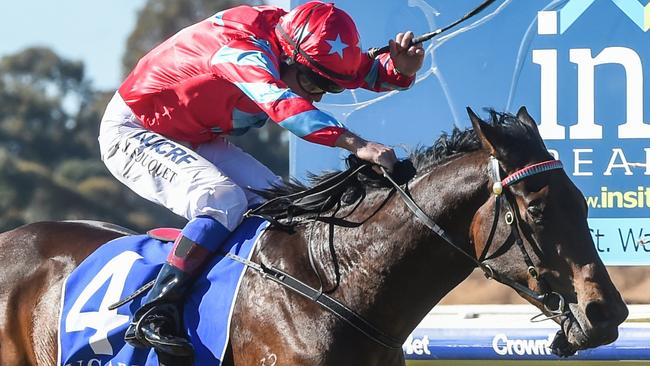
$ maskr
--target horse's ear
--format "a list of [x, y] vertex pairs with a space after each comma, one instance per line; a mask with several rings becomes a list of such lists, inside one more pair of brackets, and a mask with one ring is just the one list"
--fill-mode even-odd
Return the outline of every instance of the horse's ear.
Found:
[[525, 106], [521, 106], [517, 113], [516, 118], [529, 127], [536, 135], [541, 145], [545, 147], [543, 140], [540, 135], [538, 127], [536, 123], [530, 115], [527, 110]]
[[538, 132], [538, 128], [536, 123], [527, 111], [526, 107], [525, 106], [521, 106], [517, 113], [517, 118], [533, 129]]
[[485, 122], [479, 117], [475, 113], [470, 107], [466, 108], [475, 132], [480, 140], [482, 146], [489, 151], [492, 156], [496, 156], [496, 150], [492, 142], [495, 137], [495, 132], [492, 126]]

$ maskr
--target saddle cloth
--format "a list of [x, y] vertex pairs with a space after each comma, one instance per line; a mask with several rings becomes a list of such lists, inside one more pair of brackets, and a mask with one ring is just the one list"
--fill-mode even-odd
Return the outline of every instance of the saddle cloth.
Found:
[[[62, 293], [59, 329], [59, 366], [94, 365], [133, 366], [159, 365], [154, 350], [135, 348], [126, 344], [123, 337], [134, 312], [138, 309], [145, 296], [143, 295], [115, 310], [107, 310], [109, 306], [132, 293], [143, 285], [154, 279], [172, 247], [174, 243], [161, 241], [145, 235], [119, 237], [105, 244], [81, 263], [66, 279]], [[229, 327], [234, 303], [245, 268], [244, 264], [216, 255], [188, 292], [184, 309], [184, 325], [195, 350], [195, 365], [220, 365], [228, 343]], [[268, 225], [266, 221], [256, 218], [245, 220], [226, 242], [222, 250], [249, 259], [260, 235]]]

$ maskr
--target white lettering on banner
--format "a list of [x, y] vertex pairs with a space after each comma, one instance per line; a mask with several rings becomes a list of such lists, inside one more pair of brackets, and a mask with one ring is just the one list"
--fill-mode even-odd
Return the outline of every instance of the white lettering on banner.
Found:
[[405, 342], [403, 346], [404, 352], [409, 355], [415, 354], [418, 355], [431, 355], [429, 348], [429, 339], [427, 334], [420, 338], [414, 338], [411, 334]]
[[593, 149], [574, 149], [574, 171], [573, 176], [593, 176], [593, 172], [589, 171], [581, 171], [581, 166], [588, 164], [590, 165], [594, 162], [591, 160], [587, 160], [581, 159], [581, 153], [593, 153]]
[[503, 333], [499, 333], [494, 336], [492, 343], [492, 347], [495, 352], [496, 353], [503, 356], [508, 355], [550, 355], [551, 351], [550, 346], [554, 338], [554, 334], [549, 334], [548, 339], [508, 339], [507, 335]]
[[541, 136], [545, 139], [560, 140], [565, 139], [565, 127], [559, 125], [557, 119], [557, 93], [558, 89], [557, 84], [557, 50], [550, 49], [544, 50], [533, 50], [532, 56], [533, 62], [541, 66], [540, 84], [541, 90], [541, 112], [540, 123], [538, 127]]
[[595, 66], [606, 64], [618, 64], [624, 67], [626, 78], [626, 113], [628, 121], [618, 127], [618, 138], [650, 138], [650, 125], [643, 124], [643, 77], [642, 66], [640, 58], [634, 50], [623, 47], [607, 47], [596, 58], [591, 58], [591, 49], [570, 49], [570, 61], [578, 65], [578, 124], [570, 127], [570, 139], [602, 139], [602, 126], [596, 124], [594, 120], [594, 84]]
[[[594, 83], [596, 66], [607, 64], [617, 64], [623, 66], [625, 71], [626, 91], [626, 115], [627, 121], [618, 126], [618, 138], [622, 139], [643, 138], [650, 138], [650, 124], [643, 123], [643, 69], [639, 55], [633, 49], [622, 47], [606, 47], [595, 57], [591, 57], [592, 49], [569, 49], [569, 60], [577, 65], [578, 103], [578, 123], [570, 127], [569, 139], [603, 139], [602, 125], [596, 123], [594, 102], [595, 96], [595, 88]], [[544, 139], [553, 140], [560, 140], [565, 139], [565, 127], [560, 125], [557, 120], [558, 102], [558, 80], [557, 50], [552, 49], [532, 50], [533, 63], [540, 65], [540, 93], [541, 115], [539, 129], [540, 133]]]
[[[613, 172], [611, 172], [613, 168], [622, 168], [626, 170], [624, 174], [628, 176], [633, 175], [633, 173], [625, 156], [622, 149], [618, 148], [612, 149], [612, 154], [609, 162], [607, 168], [603, 174], [603, 175], [607, 176], [611, 176]], [[617, 160], [620, 160], [620, 163], [616, 163]]]
[[[604, 167], [604, 162], [600, 162], [598, 172], [604, 176], [611, 176], [615, 174], [630, 176], [639, 175], [650, 176], [650, 148], [643, 148], [644, 162], [631, 161], [626, 157], [625, 152], [622, 148], [612, 148], [608, 163]], [[571, 172], [573, 176], [594, 176], [594, 171], [593, 167], [595, 164], [590, 155], [594, 154], [594, 149], [588, 148], [575, 148], [570, 151], [573, 153], [573, 171]], [[561, 156], [557, 150], [553, 149], [548, 149], [549, 153], [556, 159], [568, 159], [564, 156]], [[631, 169], [639, 166], [645, 167], [644, 171], [638, 170]], [[602, 151], [598, 151], [598, 155], [602, 158], [604, 154]]]

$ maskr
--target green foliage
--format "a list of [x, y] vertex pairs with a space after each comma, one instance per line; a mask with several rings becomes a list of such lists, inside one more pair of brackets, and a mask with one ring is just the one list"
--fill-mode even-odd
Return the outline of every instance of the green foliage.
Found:
[[70, 159], [61, 163], [55, 170], [55, 177], [60, 181], [67, 182], [78, 183], [90, 178], [108, 176], [109, 174], [103, 163], [98, 159], [88, 159], [84, 160], [78, 159]]
[[102, 93], [92, 90], [84, 77], [83, 64], [61, 58], [49, 49], [39, 48], [29, 48], [16, 54], [0, 59], [0, 230], [4, 231], [25, 223], [43, 220], [76, 219], [92, 219], [108, 221], [141, 230], [147, 228], [136, 225], [128, 219], [128, 211], [139, 211], [148, 216], [148, 221], [139, 217], [138, 222], [158, 223], [178, 226], [182, 224], [180, 219], [166, 210], [141, 199], [116, 180], [112, 178], [99, 158], [97, 139], [100, 120], [111, 93]]
[[275, 173], [284, 177], [288, 177], [289, 165], [289, 161], [288, 154], [289, 150], [288, 145], [288, 133], [285, 129], [270, 121], [261, 128], [256, 128], [249, 130], [246, 134], [239, 136], [229, 136], [228, 139], [261, 162]]
[[[84, 219], [108, 221], [144, 232], [153, 226], [182, 226], [185, 220], [137, 195], [112, 177], [100, 160], [97, 139], [101, 117], [114, 91], [95, 91], [85, 76], [83, 63], [63, 58], [47, 48], [33, 47], [0, 59], [0, 231], [5, 231], [23, 224], [41, 220]], [[242, 4], [238, 1], [214, 0], [149, 0], [139, 14], [136, 28], [128, 39], [123, 60], [124, 69], [128, 72], [141, 56], [163, 40], [184, 27], [226, 8]], [[263, 128], [232, 140], [279, 174], [286, 175], [288, 171], [288, 145], [285, 131], [271, 123]]]
[[199, 21], [205, 19], [219, 11], [243, 4], [257, 5], [262, 1], [208, 0], [148, 0], [143, 9], [139, 12], [136, 27], [128, 39], [123, 59], [124, 75], [128, 74], [140, 58], [157, 45], [183, 28]]

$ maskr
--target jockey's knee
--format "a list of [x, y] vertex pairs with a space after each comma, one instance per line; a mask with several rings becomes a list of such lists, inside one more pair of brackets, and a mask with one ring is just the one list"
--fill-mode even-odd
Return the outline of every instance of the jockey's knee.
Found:
[[198, 194], [190, 204], [194, 208], [190, 207], [191, 212], [190, 217], [205, 216], [211, 216], [230, 231], [232, 231], [239, 225], [248, 206], [248, 201], [243, 189], [233, 184], [226, 186], [222, 185], [216, 188], [209, 188]]

